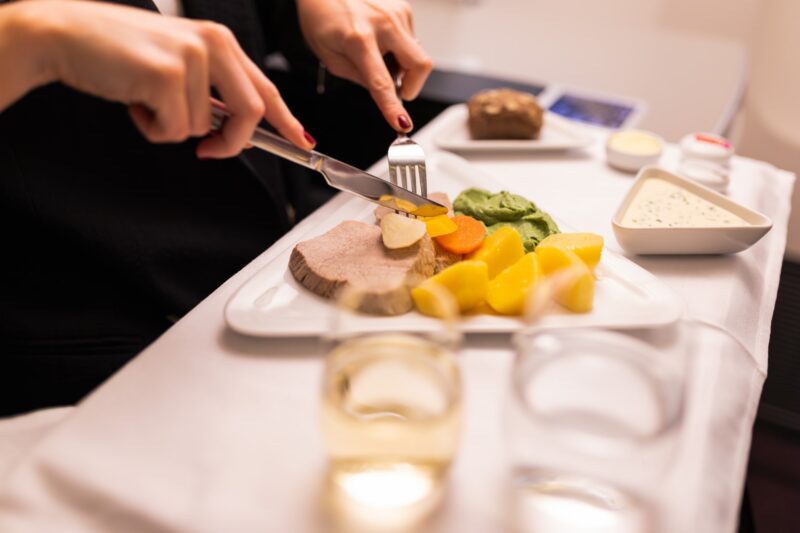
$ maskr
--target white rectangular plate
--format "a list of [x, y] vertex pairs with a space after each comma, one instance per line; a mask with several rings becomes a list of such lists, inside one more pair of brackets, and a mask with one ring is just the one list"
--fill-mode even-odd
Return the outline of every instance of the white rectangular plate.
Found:
[[514, 153], [544, 151], [558, 151], [578, 149], [586, 147], [594, 142], [594, 137], [579, 126], [556, 114], [546, 111], [544, 117], [544, 122], [539, 139], [525, 140], [476, 140], [471, 138], [467, 125], [468, 111], [466, 105], [462, 104], [450, 107], [442, 113], [441, 117], [437, 119], [440, 123], [434, 136], [434, 140], [439, 147], [446, 150], [463, 153], [482, 152]]
[[[226, 306], [225, 317], [229, 326], [238, 332], [254, 336], [273, 337], [315, 336], [328, 332], [334, 316], [334, 307], [331, 302], [315, 295], [297, 283], [287, 268], [294, 244], [290, 244], [277, 255], [237, 291]], [[674, 293], [648, 272], [625, 258], [605, 250], [598, 266], [594, 308], [590, 313], [576, 314], [565, 311], [552, 313], [542, 318], [539, 324], [543, 327], [578, 327], [639, 328], [666, 325], [679, 319], [684, 306]], [[499, 190], [494, 181], [464, 159], [449, 153], [438, 153], [429, 158], [427, 164], [431, 191], [445, 191], [452, 199], [462, 190], [474, 186]], [[347, 326], [368, 332], [381, 331], [429, 331], [437, 328], [437, 321], [413, 311], [404, 315], [389, 317], [363, 316]], [[346, 219], [374, 222], [374, 206], [358, 198], [353, 198], [316, 225], [308, 225], [305, 232], [297, 236], [297, 242], [319, 236]], [[464, 333], [501, 333], [518, 331], [523, 325], [522, 319], [515, 317], [478, 315], [461, 318], [461, 326]]]

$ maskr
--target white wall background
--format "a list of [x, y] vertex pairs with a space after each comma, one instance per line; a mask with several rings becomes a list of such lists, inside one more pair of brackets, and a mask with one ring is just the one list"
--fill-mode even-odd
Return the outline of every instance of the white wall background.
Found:
[[[800, 175], [800, 0], [527, 0], [540, 4], [541, 17], [566, 32], [591, 27], [636, 25], [735, 41], [745, 46], [750, 56], [749, 82], [742, 107], [729, 134], [741, 155], [762, 159]], [[793, 196], [793, 211], [789, 229], [788, 257], [800, 262], [800, 185]], [[412, 2], [476, 3], [508, 10], [512, 17], [514, 0], [412, 0]], [[452, 27], [445, 31], [458, 31]]]

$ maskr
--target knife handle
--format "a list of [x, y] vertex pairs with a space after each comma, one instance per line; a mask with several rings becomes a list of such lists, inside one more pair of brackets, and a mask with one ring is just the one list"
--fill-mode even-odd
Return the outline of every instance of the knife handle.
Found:
[[[269, 132], [262, 128], [257, 128], [250, 140], [251, 144], [261, 149], [280, 157], [314, 170], [319, 170], [322, 160], [316, 152], [301, 149], [282, 137], [273, 133]], [[212, 125], [214, 129], [220, 129], [229, 115], [226, 111], [216, 106], [212, 106]]]

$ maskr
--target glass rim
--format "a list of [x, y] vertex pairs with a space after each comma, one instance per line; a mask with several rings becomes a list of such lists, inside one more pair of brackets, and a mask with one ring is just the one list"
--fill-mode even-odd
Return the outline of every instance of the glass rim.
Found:
[[[355, 343], [382, 337], [404, 337], [425, 343], [435, 348], [445, 357], [450, 360], [452, 373], [448, 373], [448, 368], [439, 360], [433, 358], [428, 355], [409, 350], [399, 353], [394, 357], [406, 359], [412, 358], [416, 361], [422, 361], [428, 369], [432, 370], [439, 382], [444, 385], [443, 390], [445, 394], [446, 406], [441, 412], [433, 416], [429, 416], [413, 419], [416, 423], [437, 420], [457, 409], [463, 398], [463, 387], [461, 381], [460, 369], [453, 349], [421, 335], [405, 332], [375, 332], [362, 334], [344, 339], [333, 347], [325, 358], [321, 380], [323, 395], [328, 396], [332, 381], [332, 377], [346, 365], [356, 361], [376, 356], [363, 353], [340, 358], [336, 358], [336, 352], [343, 348], [347, 343]], [[339, 407], [338, 410], [350, 416], [347, 412]], [[410, 390], [408, 394], [414, 394], [414, 390]]]
[[[522, 410], [528, 423], [543, 424], [562, 435], [584, 436], [605, 441], [620, 448], [626, 448], [636, 445], [654, 445], [664, 437], [677, 430], [682, 423], [685, 407], [686, 379], [681, 380], [678, 387], [677, 402], [662, 424], [654, 431], [643, 434], [631, 433], [621, 437], [573, 426], [560, 425], [556, 416], [547, 414], [535, 408], [526, 398], [525, 386], [532, 374], [540, 370], [552, 361], [552, 357], [536, 365], [533, 371], [524, 372], [523, 361], [535, 357], [521, 347], [524, 340], [550, 335], [566, 337], [583, 338], [590, 333], [595, 339], [599, 337], [614, 342], [618, 346], [634, 347], [638, 350], [636, 354], [654, 352], [654, 348], [641, 340], [623, 333], [596, 327], [562, 328], [537, 328], [533, 327], [519, 332], [514, 339], [516, 353], [512, 366], [512, 399]], [[652, 362], [653, 358], [649, 357], [645, 362], [623, 352], [612, 356], [617, 360], [623, 362], [630, 368], [645, 376], [650, 386], [661, 387], [657, 374], [653, 373], [646, 363]]]

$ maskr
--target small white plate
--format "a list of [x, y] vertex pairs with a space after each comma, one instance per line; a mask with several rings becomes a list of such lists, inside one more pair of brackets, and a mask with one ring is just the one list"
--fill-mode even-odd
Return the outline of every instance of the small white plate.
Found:
[[[752, 210], [707, 187], [655, 166], [648, 166], [641, 170], [611, 221], [619, 245], [632, 254], [726, 254], [740, 252], [750, 247], [765, 235], [772, 227], [772, 222], [767, 216]], [[625, 213], [638, 192], [646, 181], [655, 178], [661, 179], [684, 189], [736, 215], [747, 222], [747, 225], [722, 227], [646, 228], [627, 226], [622, 223]]]
[[579, 126], [556, 114], [546, 111], [544, 117], [544, 122], [539, 139], [527, 140], [475, 140], [471, 138], [467, 125], [468, 113], [466, 104], [459, 104], [451, 107], [444, 111], [438, 120], [441, 121], [438, 129], [434, 136], [434, 140], [439, 147], [446, 150], [465, 153], [474, 152], [493, 152], [506, 153], [573, 150], [587, 147], [595, 141], [594, 137]]
[[[346, 219], [374, 223], [373, 205], [354, 197], [323, 218], [316, 220], [313, 215], [302, 224], [304, 231], [293, 231], [294, 242], [288, 242], [278, 254], [236, 292], [226, 306], [225, 318], [231, 328], [243, 334], [265, 337], [292, 337], [321, 335], [330, 329], [334, 311], [332, 303], [312, 293], [297, 283], [288, 269], [289, 258], [295, 242], [312, 238], [324, 233]], [[643, 328], [670, 324], [679, 318], [683, 310], [683, 303], [673, 292], [651, 274], [626, 258], [605, 250], [596, 271], [595, 306], [590, 313], [576, 314], [563, 310], [543, 317], [538, 325], [544, 327], [574, 327]], [[438, 153], [428, 158], [427, 163], [431, 191], [445, 191], [452, 199], [465, 188], [479, 186], [497, 191], [504, 188], [464, 159], [449, 153]], [[441, 326], [437, 321], [412, 311], [406, 314], [392, 317], [361, 316], [349, 325], [365, 332], [376, 331], [431, 331]], [[498, 333], [518, 331], [525, 325], [520, 318], [488, 315], [463, 317], [460, 328], [467, 333]], [[561, 230], [569, 230], [561, 224]]]

